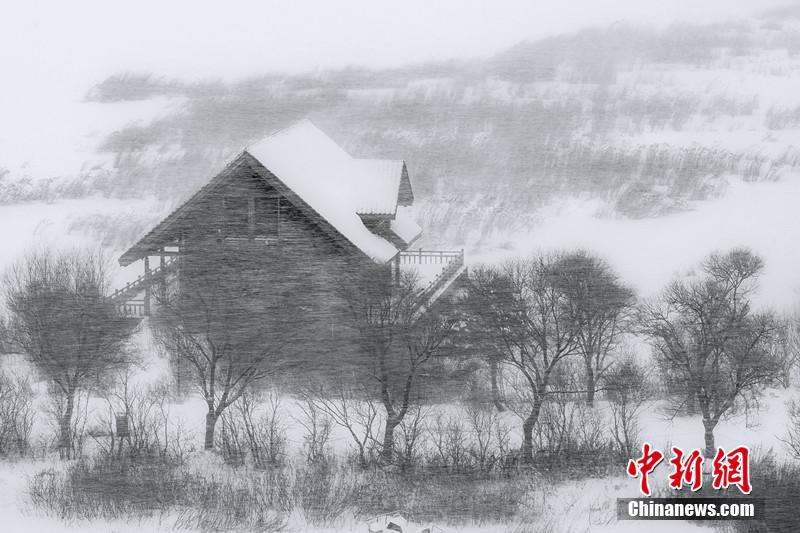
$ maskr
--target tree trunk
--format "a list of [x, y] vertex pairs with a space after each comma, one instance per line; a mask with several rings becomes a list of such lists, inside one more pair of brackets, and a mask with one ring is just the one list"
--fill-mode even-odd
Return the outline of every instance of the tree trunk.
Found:
[[530, 414], [523, 423], [522, 463], [527, 464], [532, 464], [533, 460], [533, 442], [532, 435], [533, 429], [538, 419], [542, 403], [540, 400], [535, 400]]
[[74, 409], [74, 400], [75, 392], [72, 388], [66, 395], [66, 402], [65, 409], [60, 421], [59, 452], [61, 458], [69, 460], [72, 454], [71, 421]]
[[367, 466], [367, 462], [365, 450], [363, 444], [362, 446], [360, 442], [356, 444], [358, 444], [358, 454], [359, 466], [365, 470]]
[[697, 413], [697, 405], [698, 401], [697, 394], [697, 388], [690, 379], [687, 385], [687, 389], [686, 410], [688, 415], [693, 415]]
[[590, 358], [586, 362], [586, 386], [587, 390], [586, 397], [586, 402], [587, 406], [592, 407], [594, 406], [595, 390], [596, 385], [595, 380], [595, 376], [593, 366]]
[[704, 419], [703, 423], [704, 427], [705, 453], [706, 459], [712, 459], [715, 457], [716, 451], [714, 435], [714, 430], [715, 424], [708, 420]]
[[384, 462], [392, 461], [394, 448], [394, 431], [400, 421], [392, 417], [387, 417], [384, 434], [382, 451], [381, 452], [381, 457]]
[[491, 360], [489, 364], [490, 368], [491, 394], [493, 403], [498, 412], [504, 412], [505, 408], [500, 397], [500, 393], [498, 383], [498, 362], [495, 360]]
[[215, 427], [218, 417], [215, 412], [209, 410], [206, 416], [206, 425], [204, 443], [204, 450], [210, 450], [214, 448], [214, 443]]

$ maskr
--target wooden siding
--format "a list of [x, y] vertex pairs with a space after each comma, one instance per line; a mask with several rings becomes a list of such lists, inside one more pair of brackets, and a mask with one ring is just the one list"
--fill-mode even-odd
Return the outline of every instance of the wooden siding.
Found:
[[[275, 313], [294, 314], [290, 323], [292, 343], [285, 347], [285, 352], [299, 361], [306, 361], [313, 366], [313, 361], [325, 356], [343, 360], [356, 349], [354, 324], [347, 303], [341, 294], [344, 281], [363, 272], [385, 271], [386, 283], [391, 282], [391, 265], [377, 265], [364, 256], [354, 255], [258, 177], [245, 174], [233, 178], [205, 196], [182, 222], [179, 279], [180, 295], [205, 293], [208, 299], [214, 300], [213, 292], [224, 286], [234, 293], [242, 287], [248, 288], [247, 294], [262, 295], [246, 302], [253, 316]], [[272, 201], [276, 208], [276, 231], [263, 231], [267, 225], [259, 215], [258, 204], [267, 205]]]

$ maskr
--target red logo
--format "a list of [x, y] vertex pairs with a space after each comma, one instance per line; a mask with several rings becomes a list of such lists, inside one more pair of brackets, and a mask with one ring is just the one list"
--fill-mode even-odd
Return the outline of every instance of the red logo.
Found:
[[743, 494], [749, 494], [752, 489], [749, 477], [749, 449], [745, 446], [741, 446], [732, 450], [726, 454], [722, 448], [718, 448], [716, 455], [713, 462], [713, 469], [712, 473], [714, 490], [724, 489], [731, 485], [736, 485]]
[[[725, 454], [724, 448], [718, 448], [712, 464], [712, 485], [715, 490], [726, 489], [731, 486], [735, 486], [744, 494], [749, 494], [752, 490], [749, 474], [749, 449], [745, 446], [740, 446]], [[693, 492], [702, 489], [703, 479], [703, 468], [704, 459], [701, 450], [695, 449], [687, 454], [680, 448], [673, 446], [672, 451], [673, 455], [669, 462], [672, 468], [669, 478], [669, 486], [674, 489], [682, 489], [686, 484]], [[627, 474], [631, 477], [640, 479], [640, 488], [642, 495], [651, 496], [648, 477], [664, 458], [664, 454], [645, 442], [642, 448], [642, 455], [638, 458], [629, 460], [627, 467]]]
[[631, 459], [628, 464], [627, 468], [627, 472], [630, 477], [641, 477], [640, 490], [646, 497], [651, 494], [648, 481], [648, 476], [663, 459], [664, 455], [659, 451], [652, 448], [649, 443], [644, 442], [642, 456], [635, 461]]
[[681, 489], [685, 483], [690, 486], [692, 491], [698, 491], [702, 486], [702, 471], [703, 457], [700, 450], [695, 449], [684, 458], [684, 453], [679, 447], [672, 447], [673, 457], [669, 462], [673, 467], [673, 472], [669, 475], [670, 487], [674, 489]]

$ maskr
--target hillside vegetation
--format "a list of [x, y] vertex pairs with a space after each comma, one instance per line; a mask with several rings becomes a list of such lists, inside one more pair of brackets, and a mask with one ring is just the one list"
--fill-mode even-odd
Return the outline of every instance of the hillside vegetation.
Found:
[[800, 126], [800, 95], [793, 91], [800, 69], [800, 10], [785, 10], [726, 25], [680, 25], [657, 31], [617, 25], [521, 44], [487, 59], [416, 65], [390, 70], [347, 69], [302, 75], [273, 74], [235, 82], [169, 80], [151, 74], [121, 73], [101, 81], [86, 92], [86, 102], [110, 107], [158, 98], [179, 102], [151, 121], [138, 121], [97, 136], [97, 149], [109, 162], [74, 175], [37, 179], [0, 168], [0, 200], [6, 202], [99, 194], [110, 197], [154, 196], [174, 204], [209, 179], [230, 158], [248, 144], [298, 118], [308, 116], [355, 156], [405, 158], [413, 180], [428, 242], [462, 245], [489, 238], [497, 228], [523, 228], [535, 223], [534, 211], [556, 196], [570, 195], [600, 199], [606, 214], [634, 217], [653, 216], [691, 207], [692, 202], [723, 194], [728, 179], [775, 180], [792, 173], [800, 163], [800, 153], [792, 143]]

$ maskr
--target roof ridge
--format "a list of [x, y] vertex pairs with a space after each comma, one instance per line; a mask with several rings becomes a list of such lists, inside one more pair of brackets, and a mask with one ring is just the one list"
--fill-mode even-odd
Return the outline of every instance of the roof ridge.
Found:
[[310, 120], [306, 117], [303, 117], [292, 122], [282, 127], [276, 129], [272, 131], [265, 136], [245, 146], [244, 150], [249, 152], [249, 148], [254, 145], [291, 130], [299, 126], [304, 123], [308, 123], [309, 124], [317, 129], [321, 129]]

